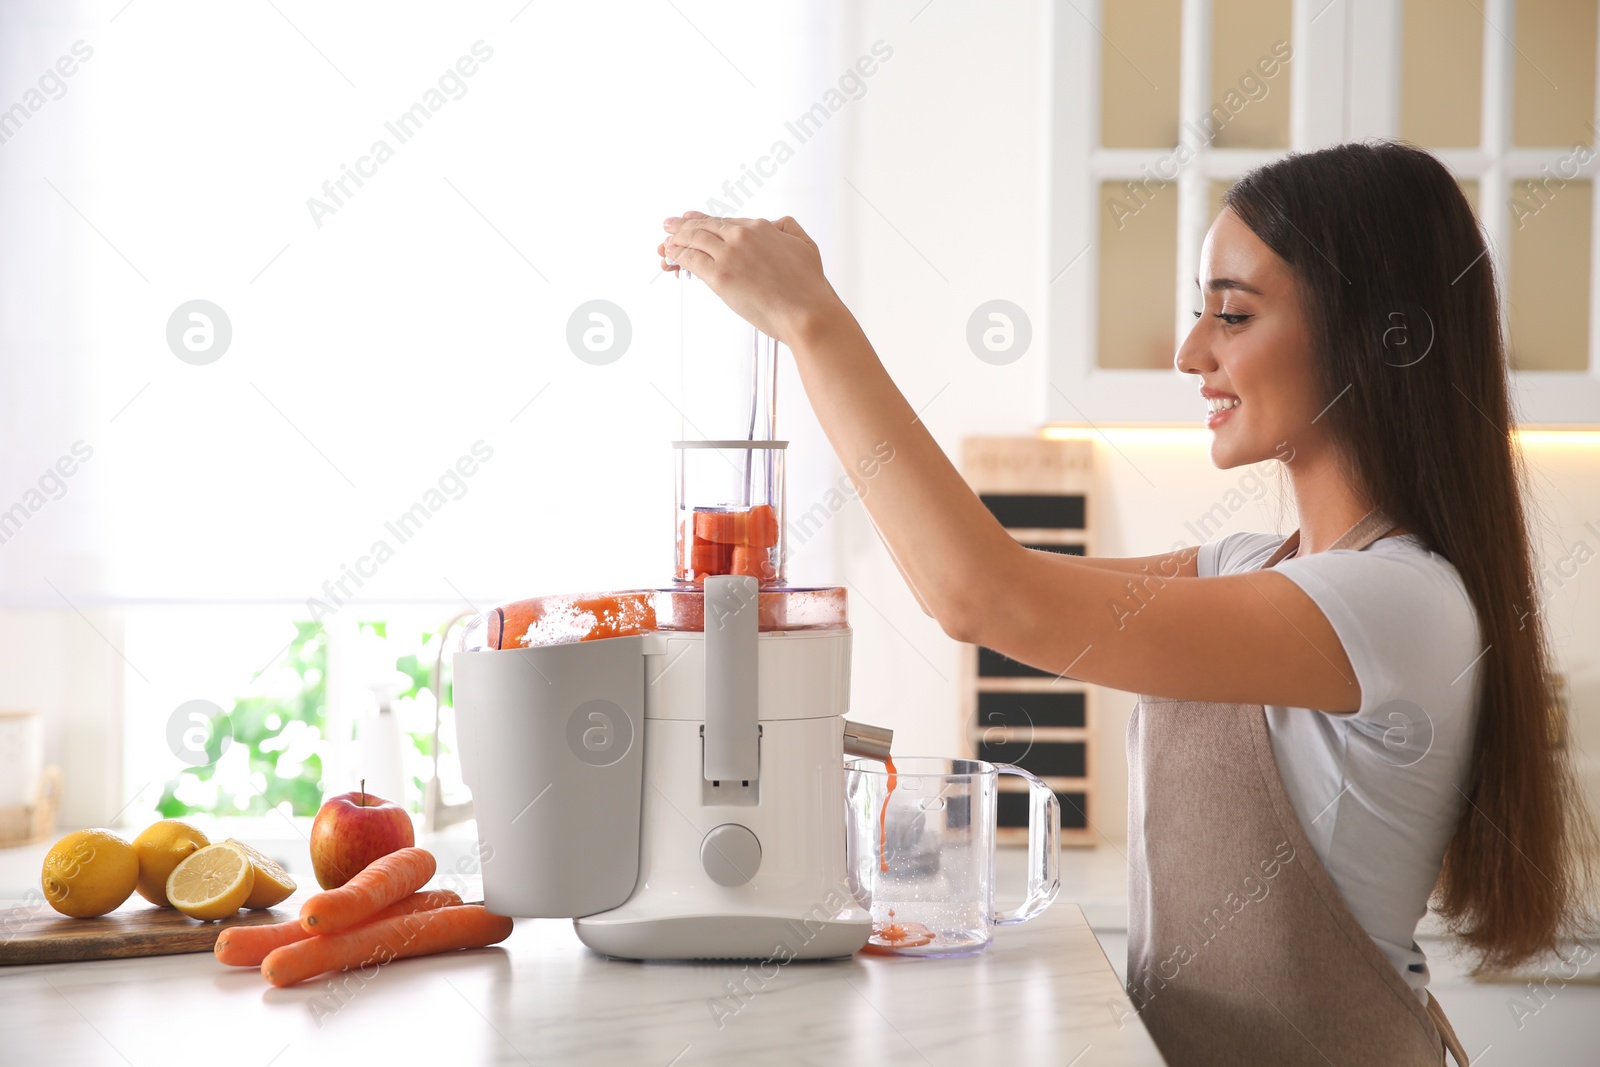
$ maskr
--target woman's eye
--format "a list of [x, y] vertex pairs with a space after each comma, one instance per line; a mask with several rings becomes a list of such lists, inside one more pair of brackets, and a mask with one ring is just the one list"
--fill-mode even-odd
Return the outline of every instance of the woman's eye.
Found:
[[[1213, 315], [1231, 326], [1238, 325], [1252, 316], [1247, 314], [1220, 312]], [[1195, 319], [1199, 320], [1204, 313], [1200, 310], [1194, 310], [1192, 313]]]

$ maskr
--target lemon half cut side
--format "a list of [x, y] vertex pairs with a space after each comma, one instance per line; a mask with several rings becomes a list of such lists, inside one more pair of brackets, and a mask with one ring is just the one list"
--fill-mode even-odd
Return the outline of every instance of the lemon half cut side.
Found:
[[254, 869], [250, 857], [239, 848], [227, 842], [201, 848], [182, 861], [172, 872], [167, 882], [166, 893], [171, 905], [187, 916], [201, 920], [217, 920], [236, 913], [250, 896], [254, 886]]
[[255, 848], [243, 842], [230, 838], [223, 842], [244, 851], [254, 867], [254, 887], [242, 906], [251, 910], [272, 908], [286, 899], [297, 889], [297, 883], [282, 866]]

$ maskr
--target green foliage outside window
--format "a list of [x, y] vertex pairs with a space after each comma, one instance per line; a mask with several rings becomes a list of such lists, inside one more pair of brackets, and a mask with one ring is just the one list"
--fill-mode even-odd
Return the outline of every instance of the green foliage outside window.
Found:
[[[309, 727], [319, 739], [326, 736], [327, 633], [319, 622], [296, 622], [296, 635], [285, 654], [252, 682], [251, 691], [237, 698], [224, 720], [227, 729], [215, 728], [207, 743], [207, 764], [186, 768], [165, 785], [157, 809], [164, 819], [199, 813], [222, 815], [263, 815], [287, 801], [292, 815], [315, 815], [322, 801], [322, 760], [315, 754], [290, 762], [286, 742]], [[248, 755], [248, 779], [265, 779], [265, 789], [257, 789], [250, 780], [225, 783], [216, 777], [220, 761], [232, 746], [242, 746]], [[205, 806], [186, 802], [177, 795], [184, 777], [218, 783], [214, 803]]]
[[[290, 816], [315, 816], [323, 799], [323, 752], [329, 740], [327, 710], [328, 633], [319, 622], [300, 621], [287, 651], [251, 682], [206, 742], [207, 764], [185, 768], [166, 783], [156, 808], [163, 819], [192, 815], [261, 816], [287, 803]], [[393, 703], [410, 750], [402, 758], [413, 789], [400, 802], [411, 811], [420, 811], [425, 778], [431, 766], [433, 710], [429, 691], [430, 674], [441, 633], [410, 631], [403, 640], [389, 636], [390, 625], [379, 620], [358, 623], [358, 641], [382, 641], [381, 662], [393, 662], [397, 692]], [[452, 756], [448, 728], [440, 748], [443, 757]], [[441, 701], [447, 712], [452, 702], [452, 687], [447, 685]]]

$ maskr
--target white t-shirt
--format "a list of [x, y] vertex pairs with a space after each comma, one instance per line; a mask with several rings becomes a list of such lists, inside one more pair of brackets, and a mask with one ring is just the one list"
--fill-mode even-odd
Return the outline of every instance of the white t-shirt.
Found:
[[[1361, 689], [1361, 707], [1351, 715], [1334, 715], [1304, 708], [1266, 706], [1266, 718], [1279, 772], [1302, 826], [1317, 855], [1357, 919], [1423, 1002], [1430, 971], [1413, 935], [1436, 882], [1446, 847], [1464, 807], [1482, 651], [1475, 610], [1454, 566], [1410, 535], [1382, 538], [1363, 550], [1330, 550], [1281, 561], [1272, 568], [1297, 584], [1321, 609], [1341, 641]], [[1198, 576], [1209, 577], [1258, 570], [1285, 539], [1275, 534], [1234, 533], [1200, 546]]]

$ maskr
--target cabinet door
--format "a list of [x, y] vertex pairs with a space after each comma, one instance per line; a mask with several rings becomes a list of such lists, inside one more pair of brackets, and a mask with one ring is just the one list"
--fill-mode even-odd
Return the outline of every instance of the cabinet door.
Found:
[[1051, 5], [1050, 179], [1045, 271], [1050, 419], [1066, 423], [1200, 423], [1196, 386], [1171, 365], [1196, 305], [1194, 278], [1201, 243], [1227, 185], [1250, 168], [1293, 151], [1369, 137], [1402, 137], [1434, 152], [1452, 169], [1477, 209], [1499, 277], [1520, 424], [1600, 426], [1600, 276], [1595, 202], [1597, 62], [1600, 34], [1593, 0], [1156, 0]]

